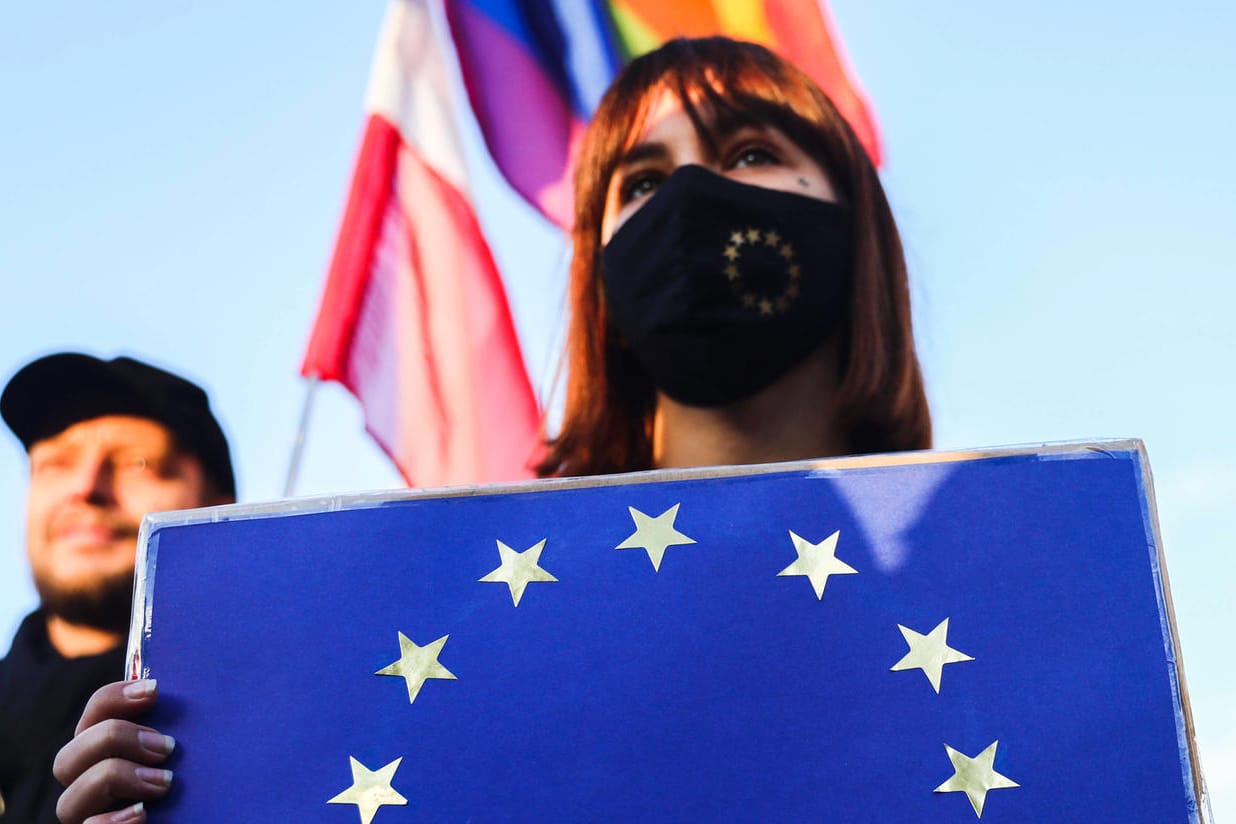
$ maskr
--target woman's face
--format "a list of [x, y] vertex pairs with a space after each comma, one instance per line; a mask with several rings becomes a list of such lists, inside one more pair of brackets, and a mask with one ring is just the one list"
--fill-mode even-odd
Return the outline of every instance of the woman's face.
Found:
[[704, 106], [698, 109], [714, 139], [715, 147], [711, 147], [699, 134], [676, 94], [663, 87], [650, 94], [642, 129], [620, 160], [609, 183], [602, 223], [601, 240], [603, 244], [640, 208], [675, 169], [688, 164], [696, 164], [741, 183], [797, 193], [829, 201], [837, 200], [833, 186], [822, 168], [780, 130], [770, 125], [744, 124], [729, 126], [713, 122], [711, 113]]

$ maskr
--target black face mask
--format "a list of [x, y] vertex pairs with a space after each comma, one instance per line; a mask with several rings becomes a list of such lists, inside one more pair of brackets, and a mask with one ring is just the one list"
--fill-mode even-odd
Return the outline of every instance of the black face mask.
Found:
[[848, 305], [851, 264], [851, 217], [845, 206], [797, 194], [742, 184], [693, 165], [675, 169], [646, 204], [626, 221], [603, 249], [603, 277], [612, 321], [656, 386], [676, 401], [695, 406], [718, 406], [741, 400], [764, 388], [793, 368], [837, 330]]

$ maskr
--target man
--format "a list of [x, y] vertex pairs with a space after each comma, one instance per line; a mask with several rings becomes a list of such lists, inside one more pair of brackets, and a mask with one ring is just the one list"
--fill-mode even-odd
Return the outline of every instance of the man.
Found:
[[107, 362], [84, 354], [62, 353], [35, 360], [15, 374], [0, 396], [0, 415], [28, 452], [30, 467], [26, 528], [28, 555], [41, 606], [23, 621], [0, 671], [0, 822], [55, 824], [55, 804], [61, 788], [52, 775], [52, 763], [59, 748], [71, 738], [85, 702], [97, 688], [124, 675], [124, 643], [128, 628], [138, 526], [145, 513], [234, 502], [235, 486], [227, 442], [202, 389], [185, 379], [125, 356]]

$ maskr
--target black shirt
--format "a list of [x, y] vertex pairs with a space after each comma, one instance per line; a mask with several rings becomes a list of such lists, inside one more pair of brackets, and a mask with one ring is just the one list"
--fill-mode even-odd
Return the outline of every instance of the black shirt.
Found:
[[47, 633], [45, 613], [37, 611], [24, 618], [6, 658], [0, 660], [0, 794], [5, 806], [0, 822], [18, 824], [58, 824], [54, 809], [62, 788], [52, 774], [52, 764], [59, 749], [71, 739], [87, 699], [99, 687], [124, 676], [124, 652], [123, 645], [102, 654], [66, 659], [53, 648]]

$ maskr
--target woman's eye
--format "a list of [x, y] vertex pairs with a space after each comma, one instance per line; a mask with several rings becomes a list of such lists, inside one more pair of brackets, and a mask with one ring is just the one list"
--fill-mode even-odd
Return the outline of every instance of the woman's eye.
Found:
[[657, 188], [661, 180], [660, 174], [642, 173], [625, 179], [620, 189], [620, 203], [625, 204], [653, 193]]
[[763, 146], [756, 145], [745, 147], [735, 154], [731, 163], [732, 168], [743, 168], [763, 166], [776, 164], [778, 160], [771, 150]]

